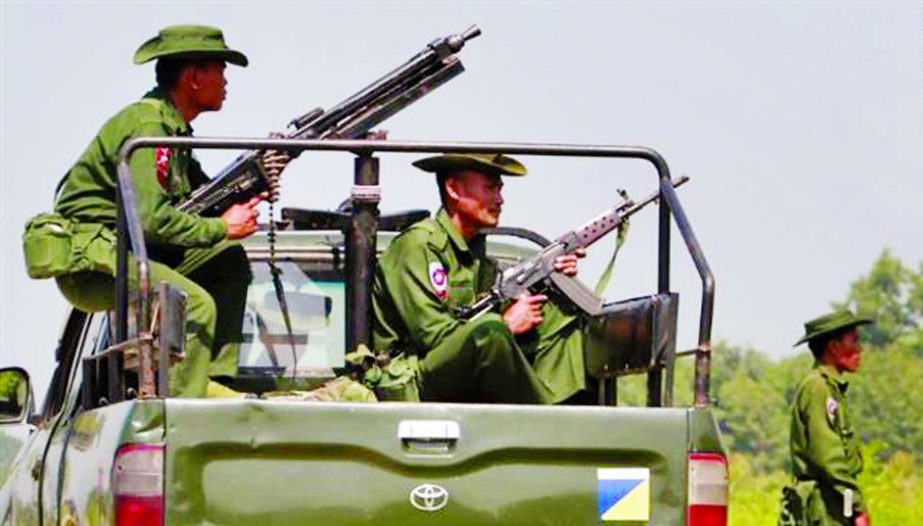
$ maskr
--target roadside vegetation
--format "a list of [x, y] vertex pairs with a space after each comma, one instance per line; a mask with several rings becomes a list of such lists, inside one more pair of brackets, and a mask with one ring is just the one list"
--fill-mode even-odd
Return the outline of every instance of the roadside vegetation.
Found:
[[[850, 285], [843, 300], [832, 305], [849, 307], [859, 314], [876, 320], [876, 325], [863, 332], [864, 355], [860, 372], [850, 378], [849, 398], [856, 428], [864, 443], [865, 470], [860, 480], [871, 508], [873, 523], [889, 525], [923, 524], [923, 405], [919, 398], [923, 376], [923, 264], [914, 270], [885, 250], [867, 274]], [[774, 360], [759, 350], [720, 343], [714, 348], [711, 389], [724, 440], [730, 454], [731, 491], [730, 524], [734, 526], [772, 525], [776, 523], [782, 486], [791, 479], [788, 444], [791, 400], [798, 385], [810, 369], [813, 359], [807, 351], [786, 359]], [[687, 359], [678, 364], [674, 391], [677, 405], [692, 403], [692, 363]], [[643, 378], [632, 378], [620, 383], [620, 404], [643, 405]]]

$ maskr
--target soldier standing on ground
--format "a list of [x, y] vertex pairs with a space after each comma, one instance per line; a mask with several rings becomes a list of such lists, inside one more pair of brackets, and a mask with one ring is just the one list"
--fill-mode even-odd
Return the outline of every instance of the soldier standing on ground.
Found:
[[[130, 159], [141, 220], [151, 260], [151, 282], [167, 281], [186, 292], [186, 357], [170, 370], [170, 391], [174, 396], [199, 397], [220, 386], [209, 382], [209, 377], [224, 378], [236, 375], [237, 358], [247, 287], [252, 277], [246, 255], [237, 240], [248, 236], [256, 230], [258, 197], [231, 207], [220, 217], [208, 218], [183, 212], [175, 207], [208, 179], [189, 150], [181, 148], [147, 148], [136, 151]], [[192, 136], [191, 122], [202, 112], [221, 110], [226, 93], [225, 63], [245, 67], [249, 61], [242, 53], [228, 48], [220, 30], [204, 26], [183, 25], [165, 28], [139, 48], [133, 60], [137, 65], [156, 60], [157, 87], [107, 121], [59, 186], [54, 211], [76, 224], [72, 241], [76, 255], [65, 273], [56, 278], [60, 290], [75, 307], [86, 312], [112, 310], [114, 303], [117, 156], [125, 140], [142, 136]], [[278, 177], [288, 160], [287, 155], [265, 152], [261, 161], [271, 177]]]
[[[484, 236], [479, 233], [482, 228], [497, 227], [503, 203], [501, 176], [524, 176], [526, 167], [508, 156], [488, 154], [451, 154], [427, 158], [413, 163], [419, 169], [436, 173], [443, 206], [433, 218], [416, 223], [397, 237], [380, 258], [373, 286], [373, 339], [375, 349], [405, 363], [404, 368], [413, 371], [414, 385], [423, 400], [465, 402], [558, 403], [572, 398], [586, 388], [582, 333], [577, 315], [567, 310], [569, 306], [543, 294], [525, 294], [502, 310], [465, 322], [456, 317], [457, 309], [471, 304], [492, 286], [499, 270], [494, 262], [486, 257]], [[559, 257], [555, 269], [570, 276], [577, 274], [577, 255]]]
[[870, 524], [869, 510], [858, 484], [858, 477], [863, 468], [859, 437], [854, 428], [848, 405], [847, 394], [848, 383], [844, 373], [855, 373], [859, 369], [862, 349], [859, 339], [858, 325], [873, 323], [870, 319], [858, 318], [847, 310], [839, 310], [805, 323], [805, 335], [796, 344], [807, 343], [816, 360], [814, 367], [798, 389], [793, 403], [790, 441], [793, 473], [797, 481], [789, 498], [797, 498], [799, 503], [794, 505], [786, 504], [788, 511], [799, 509], [798, 518], [783, 523], [822, 525], [847, 525], [866, 526]]

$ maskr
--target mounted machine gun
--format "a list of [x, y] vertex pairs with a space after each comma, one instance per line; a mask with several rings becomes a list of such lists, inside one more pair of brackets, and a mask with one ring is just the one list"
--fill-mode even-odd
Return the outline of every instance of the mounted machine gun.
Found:
[[[372, 128], [464, 71], [464, 67], [456, 54], [463, 48], [466, 42], [480, 35], [481, 31], [476, 25], [461, 33], [434, 40], [424, 49], [405, 63], [329, 110], [318, 108], [292, 120], [288, 126], [296, 130], [285, 137], [293, 139], [360, 139], [365, 137]], [[274, 187], [261, 165], [259, 151], [247, 151], [239, 157], [210, 181], [192, 193], [188, 200], [178, 205], [180, 210], [205, 216], [219, 216], [234, 203], [243, 202]], [[301, 152], [292, 152], [296, 156]]]

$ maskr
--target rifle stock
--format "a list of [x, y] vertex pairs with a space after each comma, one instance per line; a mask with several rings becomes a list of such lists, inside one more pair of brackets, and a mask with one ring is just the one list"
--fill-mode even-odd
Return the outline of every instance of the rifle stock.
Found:
[[[435, 40], [408, 61], [327, 111], [317, 108], [292, 120], [290, 125], [295, 130], [285, 137], [296, 139], [356, 139], [364, 137], [372, 128], [464, 71], [462, 63], [456, 55], [468, 41], [480, 35], [480, 29], [474, 25], [462, 33]], [[188, 199], [178, 206], [180, 210], [205, 216], [218, 216], [234, 203], [242, 202], [269, 189], [269, 180], [260, 163], [260, 151], [248, 151], [241, 155], [208, 183], [195, 190]]]

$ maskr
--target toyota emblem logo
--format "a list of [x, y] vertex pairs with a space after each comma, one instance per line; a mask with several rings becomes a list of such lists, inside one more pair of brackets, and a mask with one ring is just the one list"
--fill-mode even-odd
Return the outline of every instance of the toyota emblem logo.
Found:
[[430, 512], [434, 512], [443, 508], [447, 505], [449, 498], [449, 492], [444, 488], [435, 484], [423, 484], [414, 488], [410, 493], [410, 502], [412, 506], [421, 511]]

